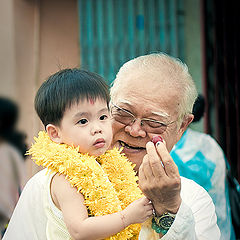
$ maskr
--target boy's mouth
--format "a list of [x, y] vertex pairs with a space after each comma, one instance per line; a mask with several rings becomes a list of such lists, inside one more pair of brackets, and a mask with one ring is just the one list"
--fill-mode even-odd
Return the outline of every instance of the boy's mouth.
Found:
[[96, 140], [93, 145], [98, 148], [100, 148], [104, 146], [105, 144], [105, 140], [102, 138], [100, 138]]

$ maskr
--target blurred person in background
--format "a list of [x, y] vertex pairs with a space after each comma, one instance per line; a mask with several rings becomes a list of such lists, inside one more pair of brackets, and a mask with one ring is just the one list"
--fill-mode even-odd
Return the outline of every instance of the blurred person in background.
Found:
[[27, 146], [25, 143], [25, 135], [20, 132], [16, 131], [16, 125], [18, 120], [18, 116], [19, 110], [17, 104], [10, 100], [6, 98], [0, 97], [0, 192], [0, 240], [5, 230], [11, 216], [15, 206], [17, 202], [22, 189], [26, 181], [26, 173], [24, 161]]
[[[221, 232], [221, 240], [231, 239], [231, 240], [235, 239], [234, 231], [232, 226], [230, 204], [229, 202], [228, 189], [226, 182], [226, 168], [224, 152], [214, 138], [207, 134], [193, 130], [189, 126], [181, 138], [173, 148], [170, 153], [175, 162], [178, 167], [180, 175], [193, 180], [203, 187], [207, 190], [215, 205], [217, 217], [217, 223]], [[205, 101], [203, 96], [199, 94], [193, 107], [193, 111], [194, 119], [191, 124], [193, 124], [201, 120], [204, 114], [205, 108]]]

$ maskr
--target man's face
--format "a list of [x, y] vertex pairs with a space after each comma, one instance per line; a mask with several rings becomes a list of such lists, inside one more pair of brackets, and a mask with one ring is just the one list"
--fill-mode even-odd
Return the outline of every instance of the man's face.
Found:
[[[127, 76], [129, 77], [119, 80], [122, 81], [121, 87], [118, 92], [117, 98], [113, 99], [113, 103], [135, 116], [137, 119], [128, 125], [124, 125], [115, 119], [113, 121], [113, 146], [123, 147], [123, 151], [129, 159], [131, 161], [136, 165], [135, 170], [138, 170], [146, 153], [146, 142], [151, 141], [154, 136], [159, 135], [166, 141], [168, 151], [170, 151], [174, 145], [180, 138], [183, 132], [181, 128], [179, 129], [176, 121], [179, 116], [177, 105], [179, 104], [179, 94], [177, 90], [172, 87], [167, 86], [166, 83], [162, 84], [154, 80], [154, 77], [144, 73], [136, 74], [132, 73]], [[159, 133], [159, 129], [150, 128], [150, 131], [144, 131], [148, 127], [144, 127], [145, 122], [143, 121], [141, 127], [141, 118], [155, 120], [166, 125], [170, 123], [164, 132]]]

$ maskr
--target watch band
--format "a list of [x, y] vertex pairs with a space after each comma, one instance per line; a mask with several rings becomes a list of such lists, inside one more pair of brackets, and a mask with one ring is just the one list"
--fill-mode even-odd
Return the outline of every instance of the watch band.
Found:
[[155, 215], [152, 219], [152, 229], [156, 231], [158, 233], [162, 233], [164, 236], [167, 233], [174, 221], [176, 214], [174, 214], [166, 212], [162, 215], [158, 217]]

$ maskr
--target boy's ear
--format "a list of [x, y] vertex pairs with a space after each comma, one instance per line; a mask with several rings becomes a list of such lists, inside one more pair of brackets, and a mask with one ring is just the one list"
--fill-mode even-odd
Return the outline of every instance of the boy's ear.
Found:
[[52, 141], [57, 143], [61, 143], [60, 131], [59, 127], [56, 126], [52, 124], [48, 124], [46, 127], [46, 130], [49, 136]]

